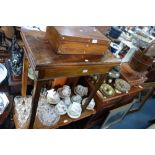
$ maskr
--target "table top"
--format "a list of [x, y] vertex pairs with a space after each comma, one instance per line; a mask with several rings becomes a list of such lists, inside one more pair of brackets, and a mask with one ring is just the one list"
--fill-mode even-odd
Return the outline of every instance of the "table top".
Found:
[[22, 29], [21, 31], [21, 35], [26, 48], [25, 52], [33, 69], [36, 70], [47, 68], [57, 68], [71, 66], [83, 66], [98, 65], [102, 65], [100, 66], [111, 64], [116, 65], [120, 64], [121, 60], [117, 58], [115, 58], [108, 50], [105, 55], [101, 56], [102, 55], [62, 55], [58, 54], [53, 51], [51, 46], [49, 42], [46, 38], [45, 36], [46, 32], [29, 30], [25, 29]]

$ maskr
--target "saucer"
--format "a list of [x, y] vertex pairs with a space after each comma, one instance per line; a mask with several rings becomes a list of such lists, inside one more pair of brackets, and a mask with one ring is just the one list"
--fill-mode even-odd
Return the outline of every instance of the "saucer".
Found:
[[82, 99], [82, 97], [81, 96], [77, 94], [78, 95], [73, 95], [71, 98], [72, 103], [73, 102], [76, 102], [81, 103]]
[[86, 96], [87, 96], [88, 92], [88, 88], [81, 85], [77, 85], [74, 89], [74, 93], [81, 96], [81, 97]]

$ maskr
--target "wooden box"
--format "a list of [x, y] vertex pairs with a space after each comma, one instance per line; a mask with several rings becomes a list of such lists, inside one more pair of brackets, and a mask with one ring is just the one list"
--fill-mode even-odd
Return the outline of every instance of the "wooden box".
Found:
[[107, 50], [110, 44], [110, 40], [104, 36], [101, 32], [94, 27], [82, 26], [48, 26], [46, 32], [46, 36], [52, 46], [53, 50], [58, 53], [61, 54], [85, 54], [100, 55], [104, 55], [104, 54]]

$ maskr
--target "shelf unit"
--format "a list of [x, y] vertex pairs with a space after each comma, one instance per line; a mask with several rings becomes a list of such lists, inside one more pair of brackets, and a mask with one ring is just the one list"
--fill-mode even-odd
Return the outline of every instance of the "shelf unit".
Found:
[[[95, 114], [96, 112], [95, 108], [94, 110], [86, 110], [83, 112], [82, 113], [80, 117], [76, 119], [74, 119], [70, 118], [67, 114], [60, 116], [60, 120], [54, 125], [50, 126], [46, 126], [42, 124], [39, 120], [37, 116], [36, 117], [34, 125], [34, 129], [55, 129], [69, 124], [73, 122], [75, 122], [79, 120], [83, 119]], [[16, 113], [14, 116], [14, 120], [16, 128], [20, 128], [19, 124]], [[23, 128], [27, 128], [29, 127], [29, 123], [28, 121], [24, 124]]]
[[[96, 113], [93, 111], [89, 111], [85, 109], [89, 102], [93, 98], [103, 81], [105, 77], [105, 73], [109, 72], [113, 67], [119, 65], [121, 61], [113, 56], [109, 51], [105, 52], [106, 53], [104, 56], [92, 55], [65, 55], [56, 54], [53, 50], [49, 42], [45, 36], [46, 32], [42, 32], [34, 31], [23, 29], [21, 32], [21, 36], [24, 43], [24, 57], [23, 66], [22, 89], [22, 96], [26, 96], [27, 85], [28, 71], [28, 65], [30, 65], [33, 70], [35, 77], [34, 84], [34, 88], [32, 96], [32, 114], [30, 118], [30, 123], [24, 128], [47, 128], [40, 124], [37, 120], [36, 113], [38, 105], [39, 95], [40, 97], [40, 91], [42, 87], [47, 81], [47, 80], [51, 80], [56, 78], [67, 77], [78, 77], [91, 75], [95, 74], [99, 74], [100, 78], [99, 82], [95, 85], [95, 89], [90, 92], [85, 104], [81, 117], [77, 120], [71, 119], [67, 116], [62, 117], [58, 124], [51, 128], [56, 128], [60, 126], [66, 125], [70, 123], [90, 116]], [[16, 127], [18, 129], [18, 124], [14, 116]], [[64, 123], [64, 119], [68, 119], [68, 123]], [[76, 80], [73, 85], [78, 82]]]

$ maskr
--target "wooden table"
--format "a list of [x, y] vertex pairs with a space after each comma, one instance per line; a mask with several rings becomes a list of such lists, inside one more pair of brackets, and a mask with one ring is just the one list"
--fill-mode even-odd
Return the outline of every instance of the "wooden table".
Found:
[[54, 52], [49, 42], [45, 37], [45, 32], [22, 29], [21, 34], [25, 47], [25, 54], [23, 64], [22, 90], [22, 96], [26, 96], [27, 85], [28, 69], [28, 65], [29, 63], [34, 72], [35, 77], [34, 84], [34, 88], [32, 98], [32, 113], [30, 121], [29, 128], [33, 128], [34, 126], [35, 119], [38, 102], [40, 94], [40, 90], [47, 80], [49, 80], [60, 77], [77, 77], [96, 74], [101, 74], [100, 79], [98, 83], [96, 85], [95, 89], [91, 91], [83, 109], [83, 111], [92, 98], [96, 93], [102, 82], [104, 78], [104, 74], [108, 72], [115, 66], [119, 65], [120, 63], [120, 59], [115, 58], [110, 52], [105, 52], [107, 53], [103, 56], [91, 55], [59, 55]]

